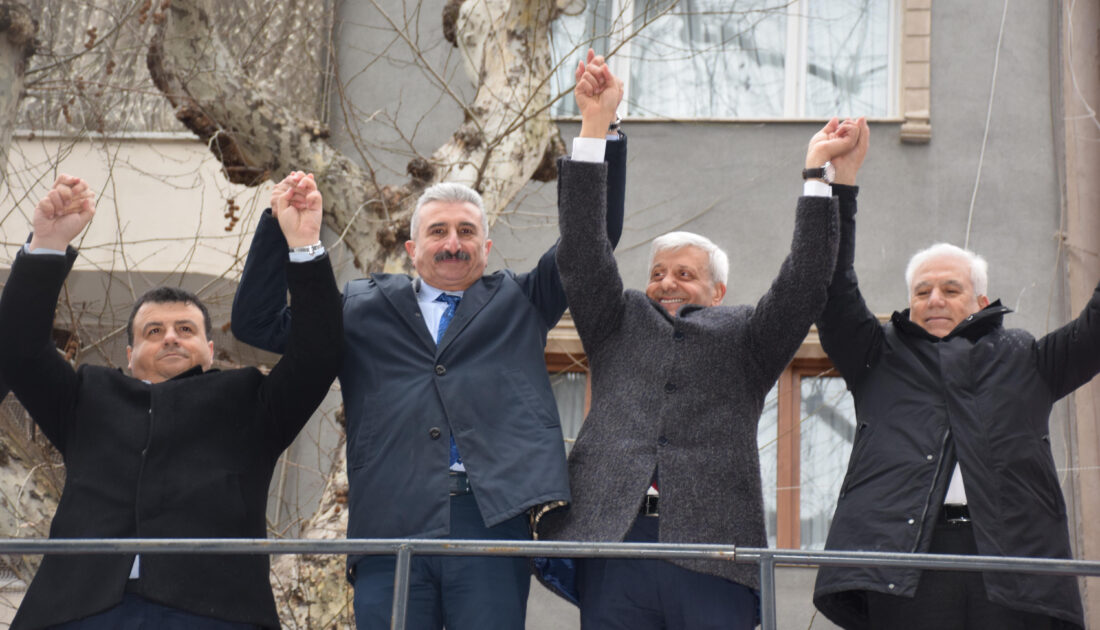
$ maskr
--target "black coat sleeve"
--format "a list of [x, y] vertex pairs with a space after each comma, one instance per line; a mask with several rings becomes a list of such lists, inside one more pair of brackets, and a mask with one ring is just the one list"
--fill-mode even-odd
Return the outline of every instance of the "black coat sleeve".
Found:
[[275, 218], [268, 209], [261, 216], [245, 264], [241, 279], [233, 300], [231, 319], [231, 330], [237, 339], [261, 349], [282, 354], [288, 342], [291, 314], [287, 301], [287, 275], [288, 245]]
[[1036, 359], [1038, 369], [1058, 399], [1063, 397], [1091, 380], [1100, 370], [1100, 285], [1098, 285], [1091, 298], [1077, 318], [1040, 339], [1036, 343]]
[[833, 184], [833, 190], [839, 201], [840, 236], [836, 266], [828, 291], [828, 297], [825, 307], [817, 321], [822, 346], [845, 379], [850, 390], [862, 378], [871, 361], [873, 351], [881, 342], [883, 331], [876, 317], [867, 307], [859, 289], [857, 277], [854, 269], [856, 197], [859, 188]]
[[625, 209], [626, 168], [627, 150], [627, 139], [625, 135], [620, 133], [619, 139], [606, 142], [605, 160], [607, 164], [607, 213], [606, 217], [607, 235], [613, 249], [617, 246], [623, 230]]
[[284, 355], [267, 376], [261, 390], [261, 408], [266, 416], [273, 419], [272, 433], [276, 452], [280, 452], [289, 445], [325, 397], [341, 366], [343, 347], [343, 328], [342, 301], [334, 279], [328, 256], [324, 255], [309, 262], [282, 262], [296, 314], [294, 324], [289, 327]]
[[0, 300], [0, 374], [47, 437], [61, 452], [65, 452], [66, 423], [72, 419], [78, 387], [78, 378], [74, 369], [59, 353], [53, 341], [52, 330], [59, 292], [76, 257], [76, 251], [70, 247], [64, 255], [18, 253]]

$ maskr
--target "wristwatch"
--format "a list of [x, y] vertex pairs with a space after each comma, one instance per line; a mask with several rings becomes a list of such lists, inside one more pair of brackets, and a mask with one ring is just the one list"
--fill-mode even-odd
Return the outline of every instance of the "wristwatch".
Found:
[[622, 122], [622, 118], [616, 115], [616, 119], [609, 125], [607, 135], [619, 135]]
[[804, 180], [809, 179], [822, 179], [828, 184], [833, 184], [835, 177], [835, 169], [830, 161], [826, 161], [822, 167], [816, 168], [807, 168], [802, 171], [802, 176]]
[[325, 250], [321, 241], [311, 245], [291, 248], [288, 250], [293, 253], [307, 254], [311, 256], [323, 253]]

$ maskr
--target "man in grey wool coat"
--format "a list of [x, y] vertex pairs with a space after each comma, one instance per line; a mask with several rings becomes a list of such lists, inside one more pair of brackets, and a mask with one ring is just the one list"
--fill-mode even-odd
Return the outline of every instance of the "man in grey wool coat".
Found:
[[[766, 546], [756, 433], [765, 396], [796, 351], [823, 306], [836, 255], [838, 235], [837, 203], [828, 184], [853, 182], [860, 162], [846, 157], [857, 144], [860, 124], [833, 119], [811, 139], [807, 153], [804, 195], [798, 201], [792, 247], [769, 291], [753, 306], [719, 306], [727, 289], [728, 258], [705, 237], [677, 231], [655, 239], [646, 291], [625, 290], [605, 231], [604, 164], [563, 158], [559, 176], [560, 243], [557, 256], [566, 296], [591, 367], [592, 404], [569, 459], [572, 507], [546, 515], [540, 525], [541, 538], [609, 542], [719, 543], [755, 547]], [[644, 630], [650, 628], [753, 628], [757, 619], [758, 579], [755, 567], [718, 561], [682, 560], [585, 559], [577, 561], [576, 584], [583, 628]], [[582, 115], [616, 99], [617, 82], [605, 66], [578, 81], [577, 98]]]

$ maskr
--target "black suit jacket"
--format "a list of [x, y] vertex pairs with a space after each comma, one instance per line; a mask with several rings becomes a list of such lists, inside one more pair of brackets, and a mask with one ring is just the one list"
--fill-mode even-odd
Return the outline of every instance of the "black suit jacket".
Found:
[[[0, 301], [0, 372], [39, 426], [64, 457], [67, 480], [50, 532], [51, 538], [264, 537], [267, 494], [274, 465], [328, 391], [340, 364], [342, 329], [339, 296], [327, 258], [285, 266], [297, 316], [284, 357], [266, 377], [256, 368], [203, 372], [199, 366], [166, 382], [150, 385], [114, 369], [84, 365], [75, 370], [56, 352], [50, 334], [58, 293], [76, 255], [70, 247], [67, 256], [19, 254]], [[269, 583], [269, 558], [265, 555], [141, 555], [140, 593], [150, 600], [201, 615], [278, 629], [279, 623]], [[102, 612], [121, 601], [134, 557], [130, 555], [46, 555], [11, 626], [16, 629], [44, 627]]]

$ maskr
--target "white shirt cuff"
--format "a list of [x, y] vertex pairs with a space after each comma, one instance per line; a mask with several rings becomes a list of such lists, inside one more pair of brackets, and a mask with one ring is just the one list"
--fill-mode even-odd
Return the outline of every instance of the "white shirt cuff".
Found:
[[573, 144], [571, 157], [574, 161], [593, 162], [603, 162], [605, 158], [606, 145], [607, 141], [606, 138], [587, 138], [577, 137], [573, 139]]
[[832, 190], [830, 185], [816, 179], [812, 179], [804, 181], [803, 196], [832, 197]]
[[61, 255], [65, 255], [65, 252], [51, 249], [44, 248], [40, 247], [32, 251], [29, 247], [29, 243], [26, 243], [22, 246], [25, 253], [33, 255], [46, 254]]

